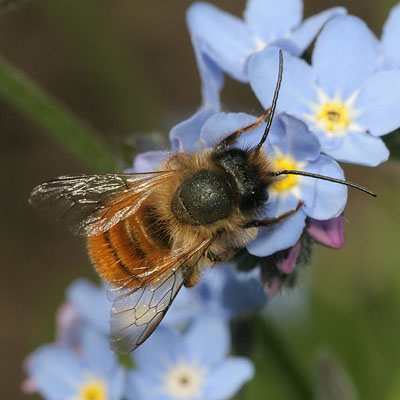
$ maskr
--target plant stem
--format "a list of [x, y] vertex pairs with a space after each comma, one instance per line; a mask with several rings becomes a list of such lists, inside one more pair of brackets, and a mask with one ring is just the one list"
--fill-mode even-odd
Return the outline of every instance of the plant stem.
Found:
[[0, 95], [19, 109], [25, 115], [42, 127], [49, 135], [71, 151], [76, 156], [82, 160], [89, 166], [95, 170], [101, 172], [109, 172], [114, 170], [115, 166], [115, 160], [113, 154], [102, 138], [98, 135], [88, 126], [80, 120], [68, 109], [53, 98], [34, 82], [20, 71], [10, 64], [0, 55]]

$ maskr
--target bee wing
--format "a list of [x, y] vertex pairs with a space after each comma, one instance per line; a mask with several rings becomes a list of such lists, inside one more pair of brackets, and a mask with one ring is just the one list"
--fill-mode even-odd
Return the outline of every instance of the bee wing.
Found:
[[164, 183], [174, 175], [175, 171], [161, 171], [141, 174], [113, 174], [95, 175], [63, 176], [45, 183], [34, 188], [29, 199], [29, 203], [39, 210], [47, 213], [51, 216], [66, 223], [74, 234], [85, 236], [95, 236], [109, 229], [123, 219], [136, 212], [144, 201], [158, 185]]
[[183, 284], [185, 279], [185, 275], [182, 267], [193, 257], [197, 255], [198, 259], [202, 256], [212, 240], [208, 238], [202, 242], [191, 245], [189, 249], [182, 250], [167, 258], [164, 263], [150, 270], [150, 274], [155, 270], [154, 278], [149, 284], [136, 288], [128, 288], [125, 281], [121, 287], [109, 286], [109, 297], [113, 302], [110, 318], [110, 330], [111, 350], [118, 354], [125, 354], [134, 350], [146, 340], [156, 328], [162, 320]]

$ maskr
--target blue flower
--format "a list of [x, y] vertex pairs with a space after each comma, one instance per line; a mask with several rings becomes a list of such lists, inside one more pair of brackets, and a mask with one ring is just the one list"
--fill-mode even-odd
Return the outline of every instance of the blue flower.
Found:
[[98, 286], [83, 278], [75, 281], [67, 288], [67, 300], [71, 303], [82, 320], [86, 323], [92, 326], [105, 335], [109, 335], [109, 319], [111, 307], [111, 302], [107, 299], [105, 286]]
[[188, 330], [182, 336], [171, 329], [164, 326], [159, 327], [149, 339], [131, 355], [137, 368], [128, 374], [126, 396], [128, 400], [136, 400], [135, 394], [132, 394], [131, 388], [138, 391], [142, 398], [148, 400], [174, 400], [179, 399], [192, 400], [221, 400], [231, 398], [240, 388], [244, 383], [252, 378], [254, 374], [253, 364], [245, 357], [227, 357], [230, 347], [230, 337], [228, 325], [218, 318], [204, 317], [195, 320]]
[[400, 48], [399, 44], [400, 32], [400, 4], [393, 7], [383, 27], [383, 30], [381, 42], [381, 48], [383, 59], [380, 60], [381, 66], [386, 69], [396, 68], [400, 68]]
[[229, 75], [235, 79], [244, 82], [248, 82], [247, 62], [250, 55], [263, 49], [268, 45], [274, 44], [296, 55], [301, 55], [310, 44], [323, 25], [330, 19], [346, 12], [344, 8], [338, 7], [327, 10], [309, 18], [302, 22], [303, 5], [301, 0], [248, 0], [244, 15], [244, 21], [220, 10], [213, 5], [201, 2], [195, 3], [188, 9], [187, 18], [188, 27], [197, 44], [197, 49], [207, 58], [213, 61]]
[[[322, 220], [334, 218], [341, 214], [347, 201], [347, 188], [343, 186], [329, 182], [302, 177], [288, 176], [269, 190], [270, 197], [260, 218], [275, 217], [296, 207], [300, 200], [304, 202], [304, 206], [300, 210], [277, 225], [260, 229], [257, 238], [247, 246], [250, 253], [257, 256], [266, 256], [280, 250], [286, 249], [294, 245], [299, 238], [305, 226], [306, 217]], [[294, 169], [317, 173], [340, 179], [344, 178], [343, 172], [338, 164], [331, 158], [321, 154], [321, 146], [316, 136], [312, 134], [304, 123], [290, 115], [283, 113], [275, 116], [265, 149], [278, 169]], [[209, 147], [213, 147], [229, 134], [256, 121], [256, 117], [243, 113], [207, 113], [203, 110], [187, 120], [173, 128], [171, 132], [172, 141], [177, 143], [176, 148], [180, 151], [194, 151]], [[143, 166], [156, 168], [162, 160], [169, 155], [162, 152], [149, 152], [139, 155], [135, 161], [135, 172], [143, 172]], [[257, 128], [244, 134], [238, 139], [236, 146], [243, 148], [254, 147], [260, 139], [266, 124], [262, 124]]]
[[192, 43], [200, 75], [202, 95], [202, 108], [219, 108], [220, 104], [220, 94], [224, 81], [222, 71], [210, 57], [206, 53], [202, 51], [202, 40], [191, 32]]
[[69, 301], [64, 301], [64, 303], [58, 308], [56, 316], [56, 344], [62, 346], [72, 348], [77, 348], [80, 344], [81, 330], [83, 323], [83, 321], [80, 315], [77, 311], [75, 307]]
[[[378, 48], [376, 39], [362, 20], [352, 16], [340, 16], [329, 22], [317, 39], [313, 53], [311, 66], [304, 61], [285, 53], [283, 79], [278, 101], [278, 109], [284, 110], [305, 121], [320, 140], [323, 152], [340, 161], [371, 166], [375, 166], [387, 160], [389, 153], [383, 142], [379, 137], [390, 132], [400, 126], [400, 71], [375, 71]], [[264, 107], [269, 106], [274, 92], [278, 70], [278, 48], [270, 48], [253, 56], [249, 65], [249, 72], [251, 87]]]
[[[309, 178], [289, 175], [269, 189], [269, 200], [258, 218], [276, 217], [285, 212], [295, 208], [300, 200], [304, 202], [303, 206], [294, 214], [284, 220], [280, 224], [260, 229], [257, 238], [246, 247], [250, 253], [257, 256], [266, 256], [294, 245], [299, 238], [305, 226], [306, 217], [322, 220], [333, 218], [341, 214], [347, 201], [347, 190], [346, 186]], [[293, 169], [325, 175], [340, 179], [344, 178], [343, 172], [339, 165], [331, 158], [321, 154], [321, 146], [316, 136], [312, 134], [304, 123], [290, 115], [283, 113], [275, 116], [266, 144], [266, 150], [276, 169]], [[208, 144], [218, 141], [230, 132], [255, 122], [256, 118], [246, 114], [227, 114], [221, 113], [210, 117], [200, 132], [200, 140]], [[247, 148], [254, 147], [259, 141], [265, 128], [265, 124], [261, 124], [258, 128], [242, 135], [236, 145], [241, 148]]]
[[29, 356], [27, 363], [27, 370], [39, 393], [46, 399], [69, 400], [74, 398], [89, 400], [118, 400], [122, 398], [125, 384], [125, 372], [118, 364], [116, 356], [110, 352], [108, 338], [94, 329], [86, 328], [82, 332], [80, 352], [55, 345], [46, 345], [39, 348]]
[[200, 314], [212, 315], [220, 318], [227, 319], [253, 312], [261, 308], [266, 303], [266, 298], [260, 278], [260, 273], [258, 269], [254, 269], [248, 272], [237, 272], [233, 263], [225, 263], [203, 272], [201, 280], [192, 288], [182, 288], [164, 319], [163, 323], [172, 326], [181, 326], [186, 324], [195, 318]]

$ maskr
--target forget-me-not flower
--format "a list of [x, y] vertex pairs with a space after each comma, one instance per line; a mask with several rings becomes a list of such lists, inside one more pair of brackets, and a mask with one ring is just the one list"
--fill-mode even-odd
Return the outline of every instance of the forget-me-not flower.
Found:
[[137, 368], [128, 374], [127, 380], [126, 399], [131, 400], [136, 400], [135, 390], [137, 390], [139, 397], [148, 400], [175, 400], [179, 399], [192, 400], [218, 400], [229, 399], [240, 389], [242, 385], [254, 376], [254, 368], [252, 364], [247, 358], [227, 356], [230, 350], [230, 334], [228, 324], [219, 318], [202, 316], [196, 319], [184, 334], [179, 334], [174, 330], [165, 326], [160, 326], [148, 340], [131, 354]]
[[83, 322], [92, 326], [105, 335], [109, 336], [109, 322], [111, 306], [111, 302], [107, 299], [106, 290], [106, 285], [98, 286], [94, 284], [86, 279], [80, 278], [71, 283], [67, 290], [67, 299], [73, 306]]
[[[295, 213], [279, 223], [260, 229], [257, 238], [246, 247], [250, 253], [257, 256], [266, 256], [294, 245], [299, 238], [305, 226], [307, 217], [323, 220], [329, 219], [340, 215], [344, 208], [347, 201], [347, 190], [345, 186], [317, 179], [293, 175], [287, 175], [268, 189], [269, 198], [264, 209], [257, 218], [276, 217], [295, 208], [301, 200], [305, 204]], [[303, 122], [288, 114], [282, 113], [275, 116], [267, 141], [264, 147], [276, 170], [286, 169], [303, 171], [320, 174], [340, 179], [344, 178], [343, 172], [339, 165], [331, 158], [321, 154], [321, 146], [316, 136], [312, 134]], [[233, 119], [240, 126], [245, 126], [249, 122], [254, 122], [256, 118], [242, 114], [218, 114], [208, 120], [202, 131], [201, 138], [207, 138], [210, 134], [212, 125], [214, 133], [220, 131], [219, 127], [233, 125]], [[254, 147], [259, 141], [262, 135], [265, 125], [261, 126], [241, 136], [237, 145], [242, 148]]]
[[[306, 224], [306, 217], [325, 220], [336, 217], [342, 212], [347, 200], [347, 187], [338, 184], [299, 176], [287, 175], [269, 189], [269, 200], [258, 218], [275, 217], [296, 207], [299, 201], [303, 201], [304, 205], [294, 214], [284, 220], [279, 224], [259, 229], [259, 233], [256, 239], [247, 246], [250, 253], [259, 256], [266, 256], [280, 250], [286, 249], [294, 245], [299, 238]], [[276, 169], [294, 169], [317, 173], [340, 179], [344, 178], [343, 172], [338, 164], [331, 158], [321, 154], [321, 146], [316, 136], [312, 134], [304, 123], [290, 115], [283, 113], [275, 116], [265, 149], [271, 158]], [[257, 119], [250, 115], [242, 113], [216, 113], [198, 118], [199, 113], [172, 129], [171, 134], [172, 143], [176, 143], [176, 151], [197, 151], [207, 147], [213, 147], [228, 135], [236, 130], [254, 123]], [[140, 172], [152, 165], [155, 169], [168, 155], [162, 152], [149, 152], [137, 156], [134, 165], [134, 172]], [[244, 133], [238, 140], [236, 146], [243, 148], [254, 147], [259, 141], [265, 128], [265, 122], [258, 127], [249, 132]], [[181, 129], [183, 124], [186, 129]]]
[[381, 42], [381, 48], [380, 67], [386, 69], [390, 69], [395, 68], [400, 69], [400, 48], [399, 44], [400, 36], [400, 3], [393, 7], [389, 14], [388, 18], [385, 23], [383, 27]]
[[93, 328], [86, 327], [82, 332], [80, 351], [69, 348], [61, 347], [57, 345], [45, 345], [34, 351], [27, 359], [27, 370], [30, 378], [35, 384], [36, 389], [45, 399], [54, 400], [69, 400], [73, 399], [86, 400], [118, 400], [122, 398], [125, 387], [125, 372], [118, 364], [116, 356], [110, 352], [108, 338]]
[[[305, 121], [320, 140], [323, 152], [340, 161], [370, 166], [375, 166], [387, 160], [389, 153], [383, 142], [379, 137], [390, 132], [400, 126], [400, 70], [380, 71], [375, 70], [378, 51], [377, 40], [364, 22], [353, 16], [341, 16], [327, 23], [316, 42], [312, 57], [312, 67], [304, 61], [284, 52], [284, 68], [282, 85], [278, 100], [278, 109], [288, 112]], [[264, 107], [269, 106], [276, 85], [278, 52], [278, 48], [270, 48], [253, 56], [249, 65], [249, 72], [251, 87]]]
[[324, 24], [331, 19], [346, 12], [345, 8], [337, 7], [324, 11], [307, 19], [302, 22], [303, 7], [302, 0], [248, 0], [244, 14], [244, 21], [209, 4], [201, 2], [195, 3], [188, 9], [187, 22], [192, 38], [196, 38], [198, 45], [198, 50], [215, 62], [220, 68], [233, 78], [248, 83], [247, 63], [250, 56], [256, 52], [260, 51], [268, 45], [274, 44], [296, 55], [301, 55], [310, 44]]
[[212, 315], [224, 319], [229, 319], [238, 316], [242, 316], [258, 310], [266, 303], [266, 296], [261, 283], [260, 272], [257, 268], [247, 272], [236, 271], [234, 263], [225, 263], [203, 271], [201, 279], [194, 287], [190, 288], [183, 287], [178, 294], [162, 323], [170, 325], [181, 326], [191, 321], [201, 314]]

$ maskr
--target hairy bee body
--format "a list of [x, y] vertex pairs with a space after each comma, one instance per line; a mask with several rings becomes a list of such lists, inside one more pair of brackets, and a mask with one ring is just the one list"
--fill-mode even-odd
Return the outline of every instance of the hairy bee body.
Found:
[[[265, 180], [271, 170], [270, 164], [265, 153], [234, 149], [221, 152], [211, 149], [207, 149], [194, 154], [182, 153], [175, 154], [160, 166], [161, 171], [177, 171], [165, 185], [159, 185], [144, 202], [138, 211], [99, 235], [88, 237], [88, 248], [91, 259], [98, 273], [109, 282], [127, 280], [130, 287], [140, 287], [155, 279], [154, 274], [146, 278], [145, 272], [148, 268], [171, 256], [177, 250], [189, 247], [193, 244], [212, 238], [212, 241], [205, 251], [200, 251], [189, 259], [182, 267], [185, 275], [184, 285], [191, 286], [197, 282], [200, 269], [230, 259], [237, 250], [247, 245], [257, 235], [257, 228], [245, 228], [245, 223], [255, 218], [259, 208], [265, 201], [265, 187], [269, 185]], [[254, 182], [260, 183], [260, 193], [254, 193]]]
[[[298, 211], [304, 202], [299, 200], [297, 207], [274, 217], [256, 219], [268, 199], [268, 190], [272, 184], [280, 180], [281, 175], [301, 175], [352, 186], [371, 195], [375, 194], [360, 186], [343, 180], [303, 171], [291, 170], [276, 170], [262, 147], [266, 140], [272, 122], [282, 78], [283, 55], [280, 51], [278, 80], [271, 106], [254, 122], [231, 133], [212, 149], [207, 149], [194, 153], [180, 153], [173, 155], [159, 166], [158, 171], [138, 174], [116, 174], [63, 176], [47, 182], [34, 188], [29, 199], [31, 205], [67, 223], [73, 233], [86, 237], [89, 255], [99, 275], [109, 282], [109, 296], [113, 303], [110, 315], [110, 337], [111, 349], [118, 354], [127, 353], [135, 349], [147, 339], [162, 320], [182, 286], [193, 286], [198, 280], [201, 269], [229, 259], [240, 249], [244, 248], [257, 234], [259, 227], [276, 224]], [[266, 121], [266, 127], [260, 141], [254, 148], [245, 150], [233, 147], [237, 139], [244, 133], [256, 128]]]

